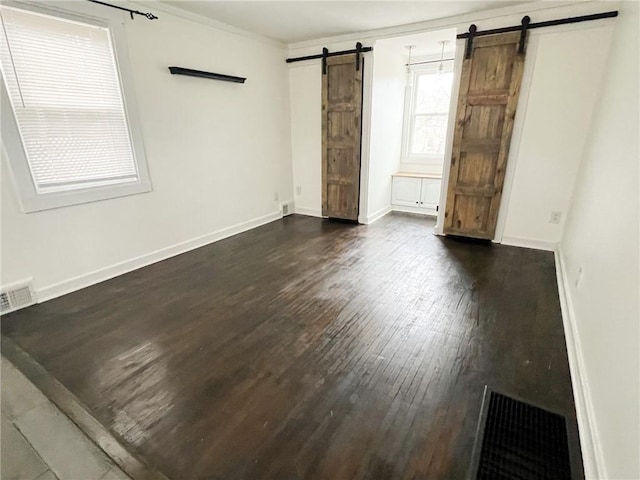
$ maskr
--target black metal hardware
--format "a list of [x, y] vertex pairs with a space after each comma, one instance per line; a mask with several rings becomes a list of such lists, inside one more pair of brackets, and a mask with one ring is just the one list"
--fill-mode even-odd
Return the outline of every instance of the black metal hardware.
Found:
[[521, 27], [521, 33], [519, 43], [518, 54], [525, 54], [525, 44], [526, 42], [527, 30], [531, 20], [529, 16], [524, 16], [521, 21], [522, 26]]
[[469, 28], [466, 45], [465, 54], [465, 59], [469, 59], [471, 56], [473, 45], [473, 39], [476, 34], [477, 28], [475, 24], [471, 24]]
[[[553, 20], [533, 23], [528, 23], [527, 30], [539, 28], [569, 24], [602, 19], [609, 18], [613, 18], [618, 16], [618, 11], [610, 11], [601, 13]], [[517, 26], [505, 27], [481, 31], [474, 31], [471, 35], [471, 26], [468, 33], [458, 34], [456, 38], [461, 39], [467, 39], [474, 36], [482, 36], [503, 33], [522, 31], [523, 27], [521, 24]]]
[[357, 42], [356, 45], [356, 71], [359, 71], [360, 69], [360, 61], [362, 45], [361, 42]]
[[237, 83], [244, 83], [247, 78], [234, 76], [209, 72], [196, 70], [180, 67], [171, 66], [173, 67], [168, 67], [171, 73], [171, 74], [175, 74], [206, 78]]
[[159, 18], [157, 16], [149, 12], [146, 13], [114, 5], [97, 0], [87, 0], [87, 1], [109, 7], [129, 12], [131, 19], [133, 20], [133, 16], [134, 14], [143, 16], [150, 20], [154, 20]]
[[322, 74], [325, 75], [327, 74], [327, 65], [328, 49], [325, 47], [323, 47], [322, 60]]
[[[325, 48], [323, 48], [323, 54], [310, 55], [301, 57], [287, 58], [285, 63], [291, 63], [309, 60], [320, 59], [324, 58], [324, 52]], [[326, 57], [330, 57], [351, 54], [357, 53], [356, 49], [334, 52], [329, 53], [327, 48]], [[371, 47], [363, 47], [360, 49], [360, 53], [364, 53], [372, 51], [374, 49]]]

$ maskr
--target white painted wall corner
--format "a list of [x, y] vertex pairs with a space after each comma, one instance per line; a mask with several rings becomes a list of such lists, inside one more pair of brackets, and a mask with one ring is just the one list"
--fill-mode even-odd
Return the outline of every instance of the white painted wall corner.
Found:
[[392, 211], [392, 207], [389, 205], [375, 212], [372, 215], [365, 217], [363, 224], [370, 224], [378, 220], [386, 215]]
[[608, 478], [605, 467], [601, 443], [596, 424], [583, 354], [577, 329], [575, 313], [570, 295], [569, 283], [565, 266], [564, 256], [561, 248], [559, 244], [554, 251], [558, 288], [568, 357], [575, 405], [586, 480]]
[[316, 209], [303, 207], [299, 207], [296, 205], [293, 211], [297, 214], [316, 217], [322, 217], [322, 213], [320, 209]]

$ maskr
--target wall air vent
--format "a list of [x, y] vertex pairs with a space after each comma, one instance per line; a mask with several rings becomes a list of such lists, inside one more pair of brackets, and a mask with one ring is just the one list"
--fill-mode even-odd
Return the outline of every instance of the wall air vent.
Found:
[[283, 217], [286, 216], [290, 215], [294, 213], [294, 206], [293, 202], [287, 202], [281, 204], [281, 208], [283, 216]]
[[36, 303], [35, 293], [31, 282], [26, 282], [24, 283], [16, 284], [2, 289], [0, 293], [0, 314], [5, 314], [31, 305]]

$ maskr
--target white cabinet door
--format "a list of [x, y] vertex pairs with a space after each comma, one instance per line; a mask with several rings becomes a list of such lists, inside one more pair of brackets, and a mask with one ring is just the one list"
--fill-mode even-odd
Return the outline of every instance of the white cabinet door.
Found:
[[422, 179], [413, 177], [395, 177], [394, 175], [392, 186], [392, 196], [391, 203], [397, 205], [416, 207], [419, 207]]
[[440, 197], [441, 179], [435, 179], [423, 178], [422, 181], [421, 195], [420, 202], [420, 207], [427, 208], [432, 210], [436, 210]]

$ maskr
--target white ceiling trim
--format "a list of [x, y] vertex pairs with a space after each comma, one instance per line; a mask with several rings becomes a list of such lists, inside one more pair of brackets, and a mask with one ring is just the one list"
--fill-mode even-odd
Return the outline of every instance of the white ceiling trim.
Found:
[[471, 23], [477, 24], [479, 30], [483, 30], [511, 25], [515, 23], [510, 17], [526, 14], [535, 14], [534, 22], [544, 21], [572, 16], [584, 15], [617, 9], [619, 2], [601, 1], [581, 1], [577, 0], [555, 4], [547, 2], [536, 2], [517, 5], [422, 22], [386, 28], [328, 37], [289, 44], [289, 57], [300, 56], [316, 53], [319, 47], [327, 47], [331, 50], [348, 48], [357, 41], [362, 42], [364, 46], [369, 46], [377, 40], [432, 31], [441, 29], [456, 28], [459, 33], [466, 32]]
[[160, 1], [140, 3], [126, 0], [118, 3], [137, 9], [154, 9], [183, 19], [212, 27], [233, 34], [271, 45], [278, 48], [288, 49], [289, 57], [306, 55], [310, 53], [316, 53], [317, 47], [326, 46], [333, 50], [347, 48], [351, 44], [360, 41], [367, 47], [377, 40], [455, 27], [459, 32], [466, 31], [470, 23], [477, 23], [480, 30], [504, 26], [510, 16], [526, 14], [535, 14], [534, 22], [549, 20], [569, 16], [583, 15], [617, 9], [620, 1], [594, 0], [571, 0], [560, 3], [552, 3], [544, 1], [538, 1], [432, 20], [372, 30], [357, 32], [286, 44], [278, 40], [224, 23], [206, 16], [191, 12]]
[[160, 0], [150, 3], [139, 3], [127, 1], [118, 3], [121, 5], [129, 5], [129, 8], [144, 10], [157, 10], [187, 20], [202, 24], [223, 31], [241, 36], [277, 47], [282, 48], [287, 48], [286, 44], [270, 37], [265, 36], [224, 23], [206, 16], [195, 13], [167, 4]]

